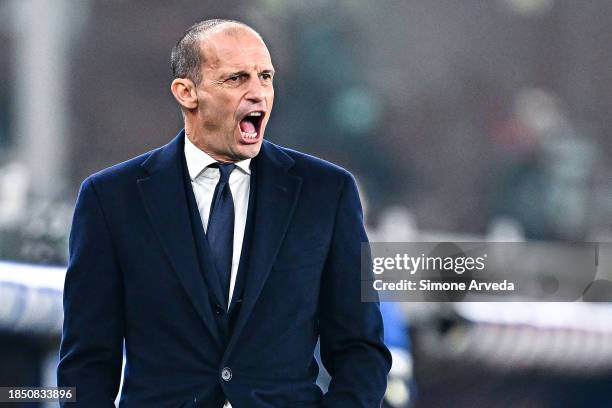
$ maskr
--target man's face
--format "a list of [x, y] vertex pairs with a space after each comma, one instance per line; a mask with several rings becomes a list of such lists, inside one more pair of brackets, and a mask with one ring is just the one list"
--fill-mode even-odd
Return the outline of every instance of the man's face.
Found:
[[274, 90], [272, 81], [274, 72], [269, 52], [261, 39], [254, 33], [246, 28], [229, 33], [222, 31], [210, 33], [201, 50], [205, 57], [205, 62], [201, 68], [202, 80], [196, 88], [198, 104], [190, 136], [192, 141], [199, 147], [218, 161], [233, 162], [255, 157], [259, 152], [268, 120], [273, 106]]

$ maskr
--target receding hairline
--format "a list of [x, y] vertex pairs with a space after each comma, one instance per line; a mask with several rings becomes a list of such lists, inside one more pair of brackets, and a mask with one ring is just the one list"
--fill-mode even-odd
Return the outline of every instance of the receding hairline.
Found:
[[259, 39], [263, 40], [260, 34], [254, 29], [250, 26], [245, 23], [239, 21], [231, 20], [223, 20], [216, 24], [204, 29], [200, 33], [200, 35], [204, 35], [216, 33], [226, 33], [231, 35], [235, 35], [241, 31], [247, 31], [251, 32], [256, 35]]
[[215, 43], [211, 39], [212, 36], [217, 35], [225, 35], [235, 37], [242, 33], [247, 32], [252, 34], [261, 41], [263, 45], [267, 47], [261, 35], [251, 27], [244, 23], [237, 21], [229, 21], [225, 21], [202, 31], [198, 35], [198, 46], [200, 53], [200, 70], [203, 64], [208, 60], [208, 56], [205, 53], [207, 45]]
[[210, 37], [220, 34], [231, 36], [236, 36], [242, 33], [246, 32], [250, 33], [260, 40], [263, 45], [267, 47], [260, 34], [254, 29], [248, 25], [240, 21], [224, 19], [211, 19], [199, 21], [187, 29], [172, 49], [170, 61], [171, 63], [172, 74], [174, 78], [187, 78], [192, 79], [197, 85], [202, 78], [201, 73], [201, 69], [207, 61], [207, 56], [205, 52], [207, 43], [212, 44], [215, 42]]

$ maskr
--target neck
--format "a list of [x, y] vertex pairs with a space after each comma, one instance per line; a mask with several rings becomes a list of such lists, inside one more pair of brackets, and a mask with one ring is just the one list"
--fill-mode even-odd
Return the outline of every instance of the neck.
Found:
[[235, 163], [240, 160], [231, 159], [225, 156], [220, 156], [211, 151], [203, 142], [202, 144], [202, 138], [195, 137], [186, 124], [185, 125], [185, 137], [189, 139], [193, 145], [194, 145], [199, 149], [207, 154], [217, 162], [226, 163]]

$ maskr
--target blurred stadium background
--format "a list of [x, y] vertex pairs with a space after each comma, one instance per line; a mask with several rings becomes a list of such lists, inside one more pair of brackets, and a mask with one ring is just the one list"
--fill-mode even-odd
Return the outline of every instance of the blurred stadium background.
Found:
[[[167, 142], [181, 127], [181, 117], [170, 93], [169, 51], [177, 38], [191, 23], [206, 17], [238, 18], [255, 27], [266, 39], [277, 71], [275, 108], [266, 136], [274, 142], [331, 160], [351, 170], [359, 180], [367, 206], [367, 220], [372, 240], [385, 241], [612, 241], [612, 2], [556, 0], [388, 0], [377, 2], [369, 0], [259, 0], [234, 2], [137, 0], [0, 0], [0, 373], [0, 386], [53, 384], [62, 317], [61, 293], [71, 215], [80, 182], [89, 174]], [[612, 309], [607, 302], [562, 304], [393, 304], [394, 345], [404, 352], [395, 367], [386, 403], [395, 407], [612, 407]], [[612, 270], [600, 267], [598, 279], [603, 283], [593, 300], [610, 300]]]

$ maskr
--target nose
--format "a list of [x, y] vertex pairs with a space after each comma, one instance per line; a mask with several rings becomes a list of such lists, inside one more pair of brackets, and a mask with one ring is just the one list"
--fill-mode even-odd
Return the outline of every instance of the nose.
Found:
[[250, 102], [254, 103], [258, 103], [264, 100], [266, 95], [267, 90], [267, 86], [261, 83], [261, 79], [255, 75], [250, 79], [248, 89], [246, 95], [246, 99]]

